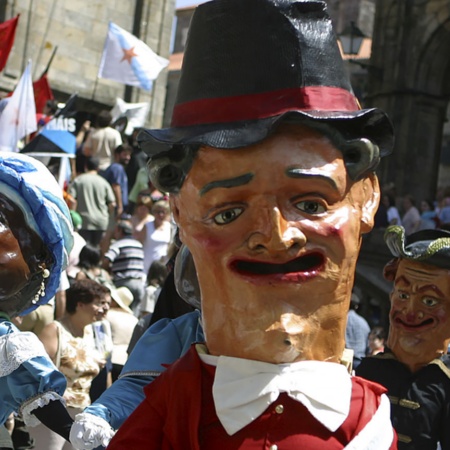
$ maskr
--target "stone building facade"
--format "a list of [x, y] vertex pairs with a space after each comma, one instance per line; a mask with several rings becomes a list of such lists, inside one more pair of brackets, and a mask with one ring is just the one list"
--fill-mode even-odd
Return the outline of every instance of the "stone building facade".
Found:
[[393, 155], [383, 161], [380, 173], [382, 184], [394, 182], [398, 196], [411, 194], [419, 201], [426, 198], [435, 199], [438, 186], [450, 186], [450, 137], [445, 134], [445, 125], [448, 121], [448, 105], [450, 97], [450, 0], [398, 0], [394, 1], [377, 0], [371, 62], [371, 66], [374, 70], [369, 71], [369, 81], [368, 104], [380, 107], [388, 113], [393, 121], [396, 133], [396, 142]]
[[[169, 126], [178, 85], [183, 54], [190, 22], [196, 4], [205, 3], [203, 1], [192, 2], [194, 6], [183, 8], [179, 8], [176, 12], [175, 32], [174, 37], [173, 53], [171, 56], [171, 63], [169, 67], [168, 86], [165, 111], [164, 116], [164, 126]], [[330, 16], [333, 22], [333, 25], [337, 33], [340, 33], [353, 21], [364, 33], [367, 37], [371, 37], [373, 30], [373, 25], [375, 10], [375, 0], [326, 0]], [[363, 86], [366, 82], [366, 71], [362, 70], [356, 66], [350, 67], [355, 83], [356, 87]]]
[[15, 86], [30, 57], [33, 65], [33, 80], [38, 79], [46, 67], [54, 50], [55, 54], [48, 73], [50, 85], [59, 101], [65, 101], [73, 92], [78, 94], [78, 108], [94, 112], [102, 108], [111, 108], [114, 104], [117, 96], [129, 102], [150, 102], [151, 108], [148, 120], [148, 126], [161, 127], [166, 91], [167, 69], [162, 71], [154, 85], [151, 93], [138, 88], [131, 89], [120, 83], [104, 79], [97, 79], [97, 74], [110, 21], [136, 35], [158, 54], [168, 59], [169, 54], [175, 5], [175, 0], [138, 0], [132, 1], [110, 0], [80, 0], [72, 1], [50, 0], [31, 1], [27, 0], [14, 0], [0, 2], [0, 16], [5, 20], [20, 14], [15, 42], [6, 67], [0, 75], [0, 91], [11, 91]]

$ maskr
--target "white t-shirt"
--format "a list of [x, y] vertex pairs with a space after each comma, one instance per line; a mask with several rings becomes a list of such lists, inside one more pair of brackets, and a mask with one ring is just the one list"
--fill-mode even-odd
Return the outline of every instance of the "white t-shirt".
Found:
[[[389, 224], [402, 225], [400, 215], [397, 208], [393, 206], [392, 206], [388, 208], [387, 213], [388, 222]], [[393, 218], [394, 219], [398, 220], [394, 223], [392, 223]]]
[[163, 261], [165, 264], [169, 245], [172, 239], [173, 231], [172, 225], [167, 221], [163, 222], [163, 224], [160, 228], [155, 230], [154, 220], [145, 224], [146, 232], [146, 236], [144, 244], [144, 272], [148, 275], [148, 271], [153, 261]]

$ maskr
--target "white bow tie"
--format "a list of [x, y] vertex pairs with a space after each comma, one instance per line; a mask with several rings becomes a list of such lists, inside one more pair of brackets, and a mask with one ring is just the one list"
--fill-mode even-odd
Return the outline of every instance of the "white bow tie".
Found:
[[216, 357], [209, 355], [199, 354], [200, 358], [206, 363], [217, 366], [213, 387], [213, 396], [217, 415], [228, 434], [232, 435], [250, 423], [262, 414], [278, 397], [281, 392], [285, 392], [292, 398], [303, 404], [314, 417], [332, 432], [336, 431], [346, 419], [349, 413], [352, 387], [351, 378], [345, 367], [341, 364], [316, 361], [303, 361], [290, 364], [277, 365], [256, 361], [222, 356]]

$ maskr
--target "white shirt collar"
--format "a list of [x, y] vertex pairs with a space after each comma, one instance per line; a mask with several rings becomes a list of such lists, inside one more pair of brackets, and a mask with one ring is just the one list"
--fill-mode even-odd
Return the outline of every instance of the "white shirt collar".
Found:
[[290, 397], [303, 404], [314, 417], [333, 433], [342, 425], [349, 413], [352, 387], [351, 378], [344, 365], [336, 363], [317, 361], [303, 361], [287, 364], [273, 364], [245, 359], [222, 356], [217, 357], [205, 353], [197, 346], [200, 359], [207, 365], [217, 366], [213, 386], [213, 396], [217, 415], [228, 434], [232, 435], [250, 423], [262, 414], [278, 397], [281, 392], [286, 392]]

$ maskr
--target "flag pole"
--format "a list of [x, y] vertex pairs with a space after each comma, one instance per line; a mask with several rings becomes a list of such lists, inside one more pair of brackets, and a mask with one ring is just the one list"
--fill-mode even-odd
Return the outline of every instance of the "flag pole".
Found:
[[23, 73], [27, 64], [26, 62], [27, 58], [27, 54], [28, 44], [30, 32], [31, 21], [32, 7], [32, 0], [29, 1], [28, 10], [27, 21], [26, 26], [25, 39], [23, 51], [22, 66], [22, 73]]
[[49, 70], [54, 57], [58, 48], [57, 44], [53, 49], [52, 53], [50, 57], [46, 67], [42, 73], [40, 78], [41, 78], [48, 73]]
[[94, 101], [95, 96], [98, 83], [98, 81], [99, 77], [97, 76], [95, 80], [94, 87], [91, 98], [91, 101]]

